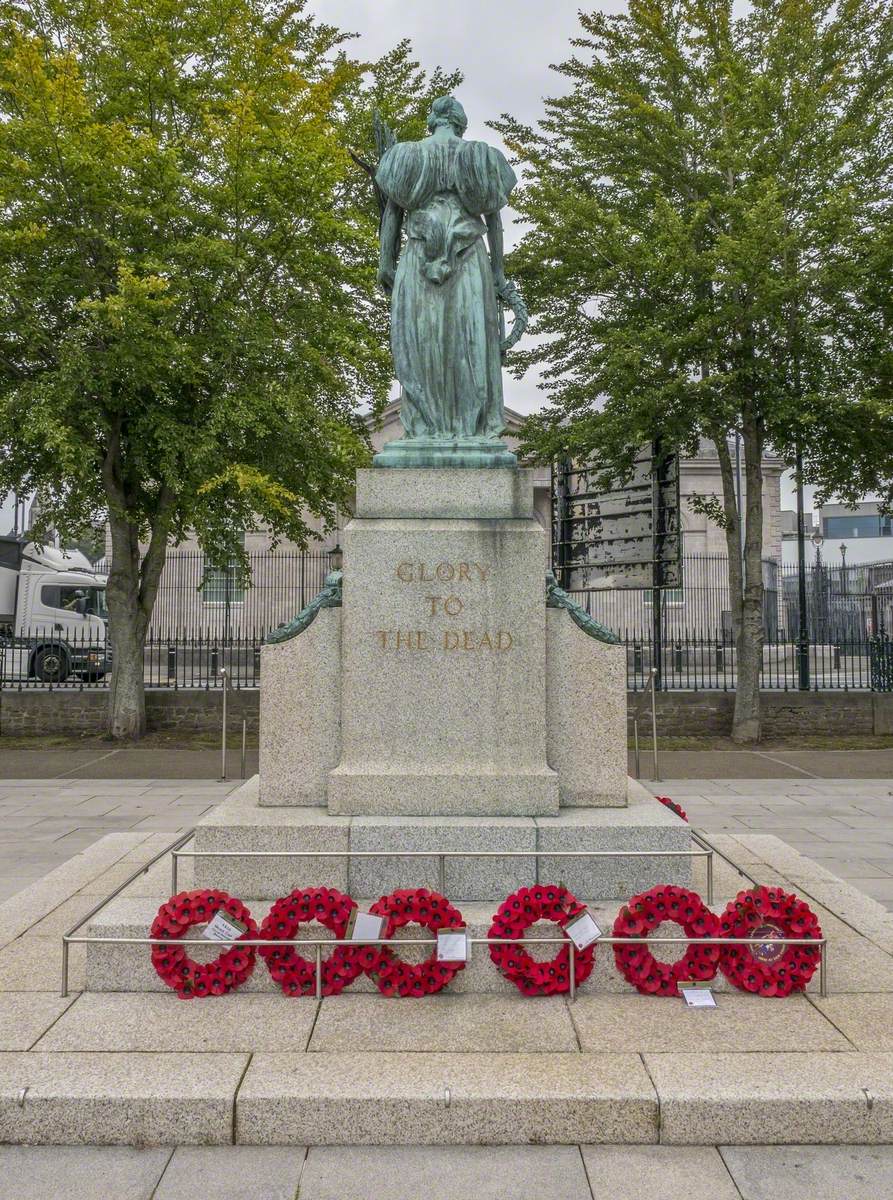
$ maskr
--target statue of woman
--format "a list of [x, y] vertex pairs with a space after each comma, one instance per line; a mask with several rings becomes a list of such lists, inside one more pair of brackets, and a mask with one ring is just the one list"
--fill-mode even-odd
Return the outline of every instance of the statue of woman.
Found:
[[[499, 439], [504, 429], [501, 359], [503, 346], [499, 297], [511, 305], [519, 299], [504, 275], [501, 212], [518, 180], [501, 152], [483, 142], [462, 140], [468, 122], [462, 106], [450, 95], [434, 101], [428, 120], [430, 136], [420, 141], [393, 144], [382, 157], [374, 179], [387, 201], [381, 225], [379, 282], [391, 296], [391, 342], [397, 378], [402, 386], [401, 417], [406, 437], [388, 444], [375, 460], [375, 466], [515, 466], [516, 460]], [[408, 240], [400, 253], [403, 223]]]

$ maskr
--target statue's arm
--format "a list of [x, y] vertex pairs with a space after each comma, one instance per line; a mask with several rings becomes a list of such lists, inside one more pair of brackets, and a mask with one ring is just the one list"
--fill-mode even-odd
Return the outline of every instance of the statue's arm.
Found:
[[491, 267], [497, 292], [506, 286], [504, 263], [503, 227], [499, 210], [486, 215], [487, 234], [490, 252]]
[[402, 208], [389, 198], [383, 215], [380, 232], [380, 262], [378, 274], [378, 282], [388, 294], [392, 290], [399, 253], [403, 214]]

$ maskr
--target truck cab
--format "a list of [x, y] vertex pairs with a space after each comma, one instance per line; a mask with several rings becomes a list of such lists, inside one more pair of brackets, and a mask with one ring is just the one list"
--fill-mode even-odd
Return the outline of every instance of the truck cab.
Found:
[[0, 537], [0, 648], [3, 660], [0, 670], [5, 681], [35, 678], [44, 682], [62, 682], [71, 676], [92, 681], [100, 679], [111, 669], [107, 635], [106, 576], [96, 572], [88, 559], [78, 551], [65, 551], [52, 546], [41, 547], [16, 536]]

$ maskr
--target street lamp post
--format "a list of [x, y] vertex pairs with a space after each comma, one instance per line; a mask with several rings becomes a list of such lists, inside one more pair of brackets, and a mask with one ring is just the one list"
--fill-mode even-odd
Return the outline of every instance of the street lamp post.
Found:
[[840, 550], [842, 563], [841, 570], [841, 591], [843, 596], [847, 596], [848, 592], [848, 585], [846, 565], [846, 561], [847, 547], [845, 542], [840, 542]]

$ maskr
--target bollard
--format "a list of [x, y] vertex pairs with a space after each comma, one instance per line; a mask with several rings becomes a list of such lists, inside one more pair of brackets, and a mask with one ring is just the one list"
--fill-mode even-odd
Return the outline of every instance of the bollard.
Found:
[[227, 746], [227, 706], [229, 679], [227, 670], [225, 668], [221, 671], [222, 683], [222, 719], [221, 742], [221, 773], [220, 778], [222, 782], [227, 781], [226, 746]]

